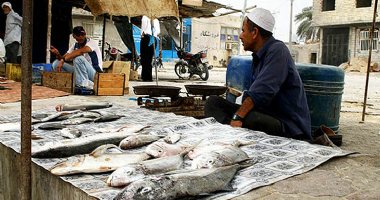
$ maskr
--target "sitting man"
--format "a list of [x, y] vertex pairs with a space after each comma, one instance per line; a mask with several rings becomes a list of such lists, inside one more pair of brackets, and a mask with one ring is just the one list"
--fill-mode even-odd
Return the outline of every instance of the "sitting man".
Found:
[[[86, 37], [86, 33], [83, 27], [78, 26], [73, 28], [73, 37], [77, 42], [68, 50], [66, 54], [62, 56], [59, 52], [55, 47], [51, 47], [51, 51], [58, 59], [54, 61], [52, 66], [54, 71], [60, 72], [62, 71], [71, 72], [75, 74], [76, 87], [85, 87], [88, 89], [93, 89], [93, 85], [94, 77], [96, 72], [102, 72], [102, 57], [101, 52], [97, 44], [97, 42]], [[69, 64], [68, 61], [72, 61], [72, 64]]]
[[245, 51], [253, 51], [252, 77], [251, 85], [248, 91], [244, 92], [241, 106], [230, 102], [220, 97], [214, 96], [209, 97], [205, 106], [205, 115], [208, 117], [213, 117], [219, 122], [225, 124], [229, 124], [234, 127], [243, 127], [258, 131], [262, 131], [268, 134], [303, 140], [311, 141], [311, 125], [310, 116], [303, 84], [290, 53], [288, 49], [284, 43], [275, 39], [272, 35], [275, 21], [271, 13], [267, 10], [260, 8], [256, 8], [245, 18], [240, 36]]

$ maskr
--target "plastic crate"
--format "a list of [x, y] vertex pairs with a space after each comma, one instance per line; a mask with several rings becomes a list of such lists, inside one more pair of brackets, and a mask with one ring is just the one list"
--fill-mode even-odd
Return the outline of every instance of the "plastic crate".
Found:
[[74, 92], [74, 94], [79, 95], [94, 95], [94, 90], [89, 89], [82, 87], [75, 87]]
[[40, 63], [36, 64], [32, 64], [32, 82], [35, 83], [41, 83], [42, 72], [45, 71], [52, 71], [52, 67], [50, 63]]

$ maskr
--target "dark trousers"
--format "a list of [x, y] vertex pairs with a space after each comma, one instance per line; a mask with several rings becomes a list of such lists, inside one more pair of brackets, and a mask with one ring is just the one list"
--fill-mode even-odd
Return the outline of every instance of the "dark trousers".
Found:
[[[248, 114], [243, 120], [243, 127], [253, 130], [260, 131], [264, 132], [271, 135], [284, 136], [283, 128], [282, 127], [282, 123], [277, 119], [269, 115], [263, 113], [256, 110], [251, 110]], [[221, 97], [215, 96], [210, 96], [207, 100], [205, 104], [205, 117], [214, 117], [219, 123], [226, 124], [230, 124], [231, 119], [235, 112], [239, 109], [240, 105], [232, 103]]]
[[19, 48], [19, 44], [18, 42], [14, 42], [5, 46], [6, 52], [6, 62], [9, 63], [19, 63], [17, 57], [18, 52]]
[[141, 60], [142, 70], [141, 75], [141, 79], [144, 81], [152, 81], [152, 64], [153, 54], [154, 52], [153, 45], [149, 46], [150, 36], [148, 35], [143, 35], [145, 36], [141, 38], [140, 46]]

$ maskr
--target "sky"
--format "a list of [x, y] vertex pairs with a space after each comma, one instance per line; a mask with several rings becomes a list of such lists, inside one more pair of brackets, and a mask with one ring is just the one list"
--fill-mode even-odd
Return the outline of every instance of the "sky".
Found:
[[[274, 37], [285, 42], [289, 41], [290, 17], [291, 0], [247, 0], [247, 8], [255, 5], [258, 7], [264, 8], [270, 10], [275, 18]], [[302, 11], [303, 8], [307, 7], [312, 6], [312, 0], [293, 0], [293, 21], [294, 21], [294, 16]], [[244, 5], [244, 0], [210, 0], [212, 1], [227, 5], [237, 9], [243, 9]], [[293, 22], [292, 28], [292, 41], [297, 41], [296, 31], [298, 26], [299, 25]]]

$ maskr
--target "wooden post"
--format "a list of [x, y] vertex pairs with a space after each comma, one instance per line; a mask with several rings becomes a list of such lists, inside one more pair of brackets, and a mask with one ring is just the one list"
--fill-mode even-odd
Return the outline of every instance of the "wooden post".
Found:
[[365, 115], [367, 99], [369, 80], [369, 78], [371, 59], [373, 43], [373, 36], [375, 27], [377, 11], [378, 0], [375, 0], [374, 9], [372, 26], [370, 32], [370, 40], [369, 53], [367, 69], [366, 79], [365, 90], [363, 108], [362, 117], [362, 121], [363, 123], [365, 119]]
[[32, 55], [33, 23], [33, 0], [23, 0], [23, 9], [22, 40], [22, 51], [23, 53], [21, 63], [22, 68], [21, 89], [21, 156], [20, 164], [21, 168], [20, 193], [20, 200], [28, 200], [32, 199], [31, 196], [32, 187], [31, 182], [31, 110], [32, 106], [31, 97], [32, 73]]
[[50, 51], [51, 41], [51, 36], [52, 20], [52, 11], [51, 13], [52, 7], [52, 0], [48, 0], [48, 13], [47, 20], [48, 18], [47, 25], [47, 40], [46, 57], [46, 63], [50, 63], [51, 55]]

